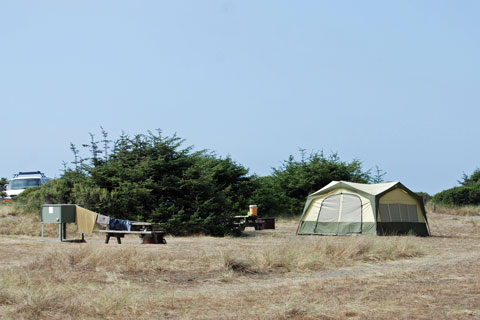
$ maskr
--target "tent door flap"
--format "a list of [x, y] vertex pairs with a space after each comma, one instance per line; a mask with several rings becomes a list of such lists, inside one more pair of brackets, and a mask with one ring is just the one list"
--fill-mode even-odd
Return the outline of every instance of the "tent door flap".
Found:
[[317, 218], [316, 224], [314, 229], [314, 233], [329, 234], [343, 234], [362, 233], [362, 204], [359, 196], [352, 194], [335, 194], [327, 197], [322, 201]]

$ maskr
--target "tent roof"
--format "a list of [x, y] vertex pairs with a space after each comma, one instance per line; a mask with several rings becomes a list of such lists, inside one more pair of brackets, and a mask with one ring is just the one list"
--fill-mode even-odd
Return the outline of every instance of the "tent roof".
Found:
[[326, 186], [310, 195], [311, 196], [315, 196], [321, 194], [325, 191], [344, 187], [349, 187], [355, 189], [359, 191], [373, 195], [377, 195], [382, 193], [390, 189], [400, 182], [393, 182], [373, 184], [368, 184], [356, 183], [344, 181], [332, 181]]

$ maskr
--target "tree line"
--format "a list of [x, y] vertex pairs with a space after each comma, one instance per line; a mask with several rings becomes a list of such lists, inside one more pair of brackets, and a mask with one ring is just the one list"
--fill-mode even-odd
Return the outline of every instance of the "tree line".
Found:
[[257, 204], [261, 216], [295, 216], [300, 214], [307, 196], [335, 179], [364, 183], [381, 181], [385, 173], [378, 168], [374, 174], [369, 170], [362, 169], [362, 162], [356, 159], [350, 162], [342, 161], [336, 153], [326, 155], [322, 152], [307, 153], [302, 149], [298, 160], [292, 155], [277, 168], [273, 168], [270, 176], [249, 175], [249, 170], [229, 157], [221, 157], [208, 150], [195, 151], [189, 146], [184, 146], [185, 141], [177, 136], [163, 136], [160, 130], [131, 136], [123, 133], [117, 140], [110, 140], [107, 133], [102, 128], [102, 137], [97, 140], [94, 134], [90, 134], [90, 141], [81, 146], [89, 151], [90, 157], [81, 157], [79, 149], [73, 144], [69, 145], [74, 157], [70, 164], [64, 163], [62, 175], [39, 188], [28, 189], [17, 197], [16, 201], [28, 210], [36, 210], [44, 203], [75, 203], [99, 213], [117, 218], [160, 223], [167, 232], [179, 235], [199, 233], [213, 235], [222, 235], [229, 231], [225, 221], [232, 215], [246, 214], [249, 204]]

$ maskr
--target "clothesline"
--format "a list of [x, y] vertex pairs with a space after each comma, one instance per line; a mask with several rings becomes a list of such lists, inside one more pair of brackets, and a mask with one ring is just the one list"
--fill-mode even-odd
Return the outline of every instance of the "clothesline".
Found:
[[95, 222], [104, 227], [107, 227], [111, 230], [118, 230], [131, 231], [131, 221], [127, 220], [112, 218], [89, 210], [76, 205], [76, 220], [79, 231], [85, 234], [92, 234], [94, 228]]

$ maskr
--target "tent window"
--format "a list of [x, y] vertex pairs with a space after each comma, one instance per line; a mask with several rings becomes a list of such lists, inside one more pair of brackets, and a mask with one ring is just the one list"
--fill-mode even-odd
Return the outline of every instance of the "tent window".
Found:
[[340, 195], [334, 195], [336, 196], [331, 196], [326, 198], [322, 203], [319, 213], [318, 220], [318, 222], [336, 222], [338, 221], [340, 205]]
[[361, 222], [361, 214], [362, 216], [361, 207], [361, 201], [357, 196], [353, 195], [344, 194], [343, 196], [342, 209], [341, 218], [340, 222]]
[[417, 206], [415, 205], [407, 205], [408, 211], [408, 221], [411, 222], [419, 222], [418, 217], [417, 210]]
[[400, 215], [401, 221], [405, 222], [409, 221], [408, 211], [407, 206], [406, 204], [399, 204]]
[[380, 204], [379, 206], [380, 218], [381, 222], [391, 222], [390, 214], [389, 213], [389, 206], [386, 204]]
[[417, 207], [416, 205], [396, 204], [379, 204], [379, 213], [381, 222], [418, 222]]
[[391, 218], [391, 222], [402, 222], [400, 209], [400, 205], [398, 204], [389, 204], [390, 214]]

